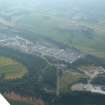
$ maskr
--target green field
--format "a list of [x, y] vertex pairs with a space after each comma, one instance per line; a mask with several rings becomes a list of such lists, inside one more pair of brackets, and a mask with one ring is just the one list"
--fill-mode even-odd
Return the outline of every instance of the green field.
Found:
[[32, 104], [28, 104], [24, 102], [14, 101], [9, 102], [12, 104], [10, 105], [30, 105]]
[[2, 79], [9, 80], [13, 80], [21, 78], [27, 74], [27, 72], [28, 72], [26, 67], [22, 64], [18, 62], [17, 61], [7, 57], [0, 56], [0, 78]]

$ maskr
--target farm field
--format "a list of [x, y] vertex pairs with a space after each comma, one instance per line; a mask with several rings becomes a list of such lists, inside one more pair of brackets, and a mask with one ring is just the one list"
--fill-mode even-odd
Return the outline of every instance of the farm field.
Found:
[[0, 78], [6, 80], [13, 80], [21, 78], [27, 74], [27, 70], [25, 66], [22, 64], [18, 62], [17, 61], [7, 57], [0, 56]]

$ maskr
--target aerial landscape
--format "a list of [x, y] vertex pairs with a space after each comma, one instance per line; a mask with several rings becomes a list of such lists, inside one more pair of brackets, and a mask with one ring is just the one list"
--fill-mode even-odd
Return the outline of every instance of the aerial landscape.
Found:
[[42, 0], [0, 0], [0, 93], [13, 105], [105, 105], [105, 0]]

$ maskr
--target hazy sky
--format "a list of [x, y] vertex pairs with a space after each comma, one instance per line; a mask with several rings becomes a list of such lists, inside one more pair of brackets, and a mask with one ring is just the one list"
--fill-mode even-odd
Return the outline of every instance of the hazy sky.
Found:
[[84, 5], [87, 6], [91, 5], [89, 6], [94, 5], [92, 6], [98, 5], [96, 6], [101, 5], [99, 6], [104, 5], [105, 5], [105, 0], [0, 0], [0, 5], [6, 5], [10, 6], [8, 5], [22, 6], [27, 7], [25, 6], [38, 5], [51, 5], [49, 6], [53, 5], [52, 6], [56, 5], [60, 6], [61, 5], [66, 5], [64, 6], [69, 5], [82, 5], [80, 6]]
[[71, 14], [78, 14], [79, 12], [79, 15], [89, 15], [87, 16], [91, 15], [92, 17], [92, 15], [97, 17], [98, 16], [103, 17], [104, 14], [105, 16], [105, 0], [0, 0], [0, 10], [4, 10], [3, 11], [7, 10], [11, 10], [11, 9], [13, 10], [14, 8], [19, 10], [23, 9], [21, 10], [25, 9], [23, 10], [33, 10], [31, 11], [38, 10], [42, 10], [40, 11], [46, 10], [50, 13], [55, 12], [56, 14], [60, 14], [59, 13], [68, 15]]

